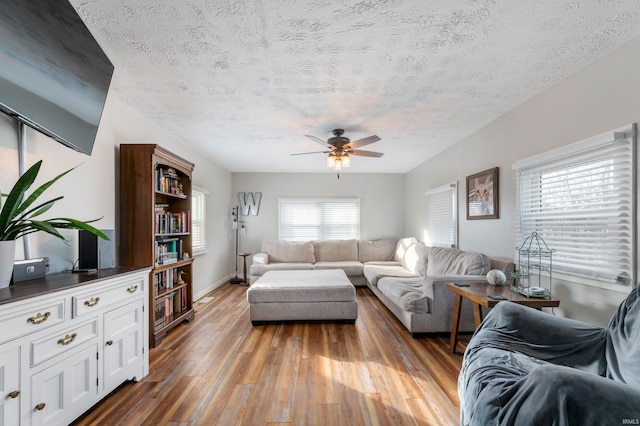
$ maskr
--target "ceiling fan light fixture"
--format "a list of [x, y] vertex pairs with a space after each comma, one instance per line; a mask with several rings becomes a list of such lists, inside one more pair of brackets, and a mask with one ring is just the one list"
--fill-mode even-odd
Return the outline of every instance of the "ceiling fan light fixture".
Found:
[[327, 157], [327, 161], [326, 163], [327, 167], [332, 168], [334, 168], [336, 164], [336, 155], [332, 153]]
[[383, 156], [383, 153], [358, 149], [359, 148], [381, 140], [377, 135], [374, 135], [353, 141], [348, 138], [343, 136], [345, 130], [336, 128], [333, 132], [334, 136], [326, 141], [311, 135], [304, 135], [308, 138], [324, 147], [324, 151], [308, 152], [292, 154], [290, 155], [320, 154], [318, 153], [329, 154], [326, 159], [326, 166], [338, 171], [351, 166], [351, 155], [379, 158]]
[[337, 159], [336, 157], [334, 169], [337, 171], [338, 171], [342, 170], [343, 166], [342, 160], [339, 156]]

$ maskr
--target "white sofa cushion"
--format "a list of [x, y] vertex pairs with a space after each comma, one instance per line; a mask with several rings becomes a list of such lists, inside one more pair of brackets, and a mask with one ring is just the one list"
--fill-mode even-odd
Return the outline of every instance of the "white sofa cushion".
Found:
[[312, 241], [314, 252], [316, 262], [355, 261], [358, 261], [358, 241], [354, 239], [348, 240], [318, 240]]
[[365, 266], [366, 265], [372, 265], [391, 266], [402, 266], [401, 263], [401, 262], [393, 260], [391, 261], [372, 261], [366, 262]]
[[253, 276], [260, 276], [269, 271], [286, 270], [313, 270], [313, 263], [299, 262], [292, 263], [288, 262], [283, 262], [281, 263], [257, 264], [252, 264], [250, 269]]
[[418, 242], [416, 238], [412, 237], [404, 238], [398, 240], [393, 261], [394, 260], [402, 262], [402, 260], [408, 247]]
[[364, 266], [363, 271], [365, 277], [371, 285], [376, 286], [379, 279], [386, 277], [403, 277], [407, 278], [414, 277], [419, 277], [419, 275], [411, 272], [399, 264], [389, 262], [388, 264], [368, 263]]
[[358, 261], [334, 261], [332, 262], [316, 262], [313, 266], [313, 270], [321, 270], [342, 269], [348, 276], [363, 275], [363, 264]]
[[253, 257], [253, 264], [268, 264], [269, 262], [269, 255], [266, 253], [256, 253]]
[[437, 247], [430, 247], [428, 251], [427, 275], [431, 276], [446, 275], [485, 275], [490, 269], [490, 260], [485, 254], [466, 252], [457, 249]]
[[425, 245], [418, 242], [407, 247], [401, 262], [402, 266], [414, 274], [422, 276], [426, 275], [427, 271], [428, 253], [428, 247]]
[[393, 261], [396, 247], [398, 239], [394, 238], [388, 238], [372, 241], [366, 241], [360, 240], [358, 243], [358, 260], [363, 263], [374, 261]]
[[419, 278], [401, 279], [394, 277], [383, 277], [378, 281], [377, 286], [379, 290], [399, 307], [403, 310], [416, 313], [425, 314], [430, 312], [428, 297], [424, 295], [424, 278]]
[[269, 262], [284, 262], [293, 263], [298, 262], [313, 263], [317, 260], [314, 255], [314, 245], [310, 242], [295, 242], [279, 240], [264, 240], [262, 244], [262, 252], [266, 252], [269, 256]]

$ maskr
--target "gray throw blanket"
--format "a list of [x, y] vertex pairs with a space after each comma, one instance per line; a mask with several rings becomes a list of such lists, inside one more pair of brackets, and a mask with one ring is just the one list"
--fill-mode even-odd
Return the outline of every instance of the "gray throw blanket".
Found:
[[491, 311], [473, 336], [466, 350], [458, 383], [462, 425], [609, 425], [640, 424], [640, 288], [636, 287], [620, 305], [606, 328], [600, 328], [573, 320], [561, 318], [513, 303], [501, 302]]

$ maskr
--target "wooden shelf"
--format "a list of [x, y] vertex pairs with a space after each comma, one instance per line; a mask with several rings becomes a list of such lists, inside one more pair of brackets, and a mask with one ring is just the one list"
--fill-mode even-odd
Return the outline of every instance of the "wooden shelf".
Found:
[[185, 284], [179, 285], [169, 289], [166, 289], [154, 295], [154, 299], [158, 299], [164, 296], [175, 292], [179, 290], [188, 286], [190, 285], [186, 282]]
[[169, 331], [176, 327], [181, 323], [185, 321], [192, 321], [195, 317], [195, 311], [192, 309], [190, 309], [175, 315], [171, 315], [163, 326], [159, 327], [154, 327], [153, 333], [157, 342], [155, 343], [159, 343]]
[[189, 259], [179, 260], [175, 262], [167, 264], [161, 265], [155, 265], [153, 271], [157, 273], [158, 272], [160, 272], [175, 268], [180, 268], [184, 266], [192, 264], [194, 259], [190, 258]]
[[186, 195], [175, 194], [156, 190], [155, 192], [157, 196], [164, 196], [181, 199], [186, 199], [190, 198]]
[[[159, 233], [158, 230], [191, 230], [191, 197], [193, 164], [155, 144], [121, 144], [120, 149], [120, 236], [119, 261], [122, 266], [141, 265], [153, 266], [150, 273], [149, 310], [149, 347], [155, 347], [168, 332], [184, 321], [191, 321], [194, 317], [193, 303], [192, 272], [193, 258], [182, 259], [184, 253], [192, 254], [192, 237], [190, 232], [177, 232]], [[158, 257], [169, 253], [176, 253], [177, 260], [171, 263], [159, 265], [155, 263]], [[161, 327], [155, 327], [156, 308], [160, 314], [164, 309], [166, 320]], [[176, 281], [181, 272], [186, 283], [178, 286]], [[169, 300], [175, 293], [180, 295], [178, 300]], [[171, 280], [172, 289], [166, 289], [167, 280]], [[171, 224], [171, 217], [177, 217], [177, 224]], [[159, 303], [156, 307], [156, 302], [165, 304], [164, 308]]]

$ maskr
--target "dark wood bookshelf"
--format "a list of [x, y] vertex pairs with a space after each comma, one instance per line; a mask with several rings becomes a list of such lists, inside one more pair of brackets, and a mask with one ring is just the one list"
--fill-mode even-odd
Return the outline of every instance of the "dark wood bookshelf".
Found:
[[[190, 321], [194, 319], [193, 294], [191, 216], [191, 196], [193, 163], [170, 152], [156, 144], [120, 144], [120, 162], [119, 249], [119, 264], [123, 266], [150, 266], [149, 311], [149, 345], [154, 348], [168, 332], [184, 321]], [[173, 284], [173, 288], [158, 289], [155, 283], [156, 274], [167, 274], [174, 269], [173, 277], [183, 272], [184, 285]], [[172, 294], [185, 295], [185, 301], [171, 308], [172, 303], [166, 302], [167, 311], [162, 324], [156, 323], [156, 310], [160, 307], [155, 302], [162, 302]], [[161, 259], [166, 262], [167, 256], [171, 256], [169, 263], [162, 263]], [[162, 252], [171, 246], [175, 251]], [[167, 228], [172, 232], [158, 232]]]

